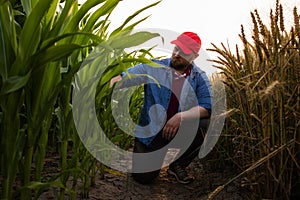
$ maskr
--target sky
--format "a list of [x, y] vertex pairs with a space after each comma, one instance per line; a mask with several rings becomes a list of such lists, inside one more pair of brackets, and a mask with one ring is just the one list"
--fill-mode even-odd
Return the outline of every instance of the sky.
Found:
[[[221, 43], [228, 44], [230, 48], [234, 48], [236, 44], [241, 44], [238, 34], [241, 32], [241, 25], [243, 25], [249, 40], [251, 36], [252, 24], [250, 12], [255, 10], [256, 8], [266, 26], [270, 24], [269, 19], [270, 8], [275, 9], [276, 0], [244, 0], [240, 1], [236, 0], [184, 0], [162, 0], [159, 4], [143, 12], [132, 21], [136, 21], [150, 15], [149, 18], [139, 24], [136, 28], [155, 28], [172, 30], [180, 33], [186, 31], [192, 31], [197, 33], [200, 37], [202, 41], [202, 51], [210, 57], [214, 58], [215, 54], [205, 50], [208, 48], [212, 48], [211, 42], [220, 47]], [[110, 18], [111, 20], [111, 30], [122, 24], [125, 19], [136, 11], [157, 1], [158, 0], [123, 0], [118, 5], [113, 12]], [[293, 23], [293, 9], [296, 5], [298, 8], [298, 12], [300, 15], [300, 0], [282, 0], [279, 2], [283, 5], [286, 27]]]

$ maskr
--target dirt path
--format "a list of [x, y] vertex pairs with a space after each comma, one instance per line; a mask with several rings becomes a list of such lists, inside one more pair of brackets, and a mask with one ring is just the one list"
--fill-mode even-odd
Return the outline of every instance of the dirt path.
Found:
[[[216, 172], [215, 170], [205, 169], [198, 159], [190, 165], [188, 170], [195, 176], [196, 180], [192, 183], [188, 185], [184, 185], [177, 183], [175, 179], [166, 173], [166, 169], [162, 169], [160, 176], [152, 184], [146, 185], [137, 184], [129, 175], [120, 176], [112, 174], [106, 174], [104, 180], [98, 180], [90, 193], [89, 199], [99, 200], [97, 199], [114, 200], [154, 200], [180, 200], [207, 199], [208, 194], [218, 187], [226, 182], [230, 177], [231, 172], [225, 170]], [[215, 199], [228, 199], [232, 200], [234, 199], [238, 200], [243, 199], [245, 200], [250, 198], [235, 182], [224, 189]]]
[[[218, 186], [222, 185], [232, 177], [234, 176], [231, 170], [217, 170], [210, 166], [203, 166], [199, 160], [195, 160], [191, 164], [188, 169], [191, 174], [196, 178], [194, 182], [188, 185], [183, 185], [176, 182], [175, 178], [167, 174], [166, 169], [162, 169], [159, 177], [152, 183], [148, 185], [142, 185], [134, 181], [129, 174], [111, 173], [105, 173], [104, 178], [100, 179], [100, 176], [97, 177], [95, 185], [91, 187], [88, 199], [93, 200], [182, 200], [207, 199], [209, 193], [215, 190]], [[244, 200], [250, 199], [249, 193], [242, 189], [236, 181], [227, 187], [218, 194], [215, 199], [218, 200], [224, 199], [235, 200], [243, 199]], [[47, 192], [42, 195], [40, 199], [54, 199], [52, 192]], [[77, 195], [77, 199], [83, 199], [80, 193]], [[80, 191], [79, 187], [78, 191]]]
[[[185, 185], [178, 183], [175, 178], [167, 174], [167, 168], [162, 169], [160, 175], [153, 183], [146, 185], [140, 184], [134, 181], [130, 175], [110, 170], [104, 174], [104, 177], [99, 174], [96, 176], [95, 185], [91, 186], [88, 198], [82, 198], [82, 187], [80, 187], [80, 180], [77, 181], [77, 190], [76, 199], [97, 200], [206, 200], [209, 194], [215, 190], [219, 186], [224, 184], [238, 173], [231, 171], [233, 170], [216, 168], [216, 164], [195, 159], [190, 165], [187, 170], [195, 177], [195, 181], [191, 184]], [[253, 199], [250, 194], [246, 189], [241, 187], [241, 180], [236, 180], [222, 190], [213, 200], [244, 200]], [[46, 158], [45, 169], [43, 173], [43, 177], [49, 179], [57, 175], [58, 171], [59, 156], [57, 155]], [[58, 191], [55, 192], [51, 189], [41, 194], [38, 200], [56, 200], [55, 193], [58, 194]], [[19, 195], [15, 195], [14, 199], [19, 199]], [[72, 182], [70, 179], [69, 183], [71, 187]], [[70, 199], [67, 195], [66, 200]], [[1, 181], [0, 179], [0, 190], [1, 188]]]

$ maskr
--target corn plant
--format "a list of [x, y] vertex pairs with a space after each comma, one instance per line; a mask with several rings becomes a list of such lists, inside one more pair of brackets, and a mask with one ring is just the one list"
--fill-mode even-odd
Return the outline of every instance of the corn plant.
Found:
[[[109, 24], [108, 19], [110, 14], [118, 4], [119, 0], [108, 0], [87, 1], [80, 7], [77, 1], [44, 0], [14, 1], [5, 0], [0, 2], [0, 96], [0, 127], [1, 131], [0, 140], [0, 159], [1, 187], [1, 199], [11, 199], [20, 196], [21, 199], [31, 199], [33, 190], [36, 199], [47, 187], [57, 187], [61, 189], [58, 198], [63, 199], [66, 191], [71, 194], [71, 198], [75, 198], [76, 181], [83, 173], [87, 178], [95, 164], [85, 165], [93, 159], [82, 145], [73, 126], [70, 100], [73, 77], [92, 48], [108, 38], [107, 28]], [[43, 180], [42, 173], [48, 139], [49, 130], [55, 117], [58, 129], [55, 137], [59, 140], [58, 145], [60, 157], [60, 174], [48, 180]], [[115, 35], [124, 30], [131, 30], [137, 24], [146, 19], [127, 25], [134, 17], [144, 10], [157, 4], [155, 3], [140, 10], [130, 17], [117, 29], [112, 33]], [[67, 156], [69, 141], [72, 141], [72, 147], [74, 154], [71, 159], [72, 163], [68, 164]], [[71, 173], [74, 177], [73, 188], [69, 189], [66, 184]], [[18, 191], [13, 191], [13, 186], [20, 179], [20, 187]], [[86, 158], [84, 163], [79, 163], [81, 159], [79, 154]], [[88, 12], [97, 5], [101, 5], [92, 13]], [[32, 172], [33, 167], [36, 173]]]
[[[149, 55], [152, 58], [154, 58], [150, 52], [150, 50], [143, 50], [140, 52], [134, 51], [130, 53], [124, 52], [120, 57], [124, 59], [119, 60], [123, 67], [118, 70], [113, 69], [117, 66], [112, 66], [105, 72], [103, 77], [100, 81], [99, 87], [97, 89], [96, 96], [96, 100], [97, 116], [102, 127], [107, 136], [112, 142], [125, 149], [132, 147], [133, 137], [126, 133], [121, 130], [120, 129], [115, 121], [115, 120], [120, 120], [121, 117], [124, 122], [124, 116], [115, 116], [119, 118], [115, 119], [112, 113], [112, 108], [118, 104], [118, 102], [112, 103], [115, 101], [112, 96], [113, 89], [108, 89], [109, 81], [112, 77], [117, 75], [128, 68], [138, 64], [142, 62], [150, 62], [147, 60], [141, 59]], [[140, 109], [143, 103], [143, 87], [139, 87], [133, 93], [130, 99], [128, 110], [123, 112], [130, 113], [130, 119], [128, 120], [133, 120], [134, 123], [137, 124], [139, 115], [140, 113]], [[135, 126], [129, 128], [132, 134]], [[122, 109], [121, 107], [117, 109]]]
[[270, 10], [270, 27], [264, 24], [259, 15], [258, 11], [250, 12], [253, 24], [252, 41], [246, 38], [243, 27], [240, 36], [243, 43], [242, 51], [238, 44], [234, 53], [222, 44], [221, 48], [215, 46], [210, 50], [218, 53], [218, 59], [214, 60], [223, 75], [227, 94], [227, 108], [232, 111], [226, 122], [222, 145], [218, 147], [224, 151], [227, 156], [223, 159], [230, 160], [244, 176], [242, 185], [251, 189], [256, 198], [288, 199], [292, 196], [294, 191], [299, 191], [300, 163], [299, 154], [299, 142], [300, 106], [299, 102], [300, 90], [300, 67], [299, 63], [300, 47], [299, 15], [295, 6], [294, 11], [294, 26], [288, 32], [284, 25], [284, 18], [282, 6], [276, 0], [275, 12]]

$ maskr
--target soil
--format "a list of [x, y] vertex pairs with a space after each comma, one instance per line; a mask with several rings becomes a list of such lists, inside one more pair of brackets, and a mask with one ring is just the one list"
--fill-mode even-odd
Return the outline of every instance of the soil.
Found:
[[[96, 177], [95, 185], [91, 186], [88, 198], [82, 198], [80, 185], [77, 191], [76, 198], [78, 199], [101, 200], [187, 200], [185, 199], [192, 200], [196, 199], [198, 200], [207, 199], [209, 194], [213, 192], [217, 187], [224, 184], [238, 173], [236, 173], [229, 169], [223, 169], [217, 168], [211, 164], [204, 164], [199, 159], [195, 159], [187, 169], [189, 173], [195, 177], [195, 181], [191, 184], [185, 185], [178, 183], [175, 178], [167, 174], [167, 169], [162, 169], [159, 177], [152, 183], [147, 185], [143, 185], [135, 182], [129, 174], [125, 174], [111, 170], [107, 172], [101, 177], [100, 175]], [[234, 200], [244, 199], [243, 200], [251, 199], [251, 196], [247, 190], [241, 187], [241, 180], [236, 180], [223, 189], [214, 199], [219, 200], [227, 199]], [[39, 199], [55, 199], [53, 191], [47, 191], [41, 195]], [[48, 160], [47, 165], [48, 166], [56, 167], [53, 163], [51, 165], [51, 160]]]

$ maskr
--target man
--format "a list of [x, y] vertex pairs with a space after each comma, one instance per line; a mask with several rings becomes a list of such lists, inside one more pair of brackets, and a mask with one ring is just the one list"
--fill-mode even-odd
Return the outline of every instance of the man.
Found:
[[[189, 176], [185, 169], [198, 154], [201, 145], [203, 140], [203, 135], [208, 127], [207, 120], [210, 116], [212, 107], [212, 103], [211, 86], [208, 78], [204, 71], [200, 70], [193, 61], [198, 57], [201, 45], [201, 40], [197, 34], [192, 32], [184, 32], [175, 39], [171, 43], [175, 45], [171, 58], [153, 61], [165, 67], [157, 68], [145, 64], [141, 64], [128, 69], [128, 74], [137, 74], [141, 75], [128, 80], [130, 83], [123, 82], [121, 87], [133, 85], [137, 83], [144, 83], [144, 104], [140, 114], [139, 125], [135, 131], [134, 153], [147, 153], [159, 150], [167, 145], [177, 136], [180, 129], [186, 139], [191, 137], [191, 131], [197, 132], [188, 147], [174, 162], [169, 165], [168, 174], [175, 176], [179, 183], [188, 184], [194, 180], [193, 176]], [[160, 169], [150, 171], [133, 171], [132, 175], [135, 180], [141, 183], [145, 184], [150, 182], [159, 175]], [[140, 169], [154, 162], [163, 163], [164, 155], [147, 160], [139, 158], [136, 156], [133, 157], [133, 170]], [[111, 79], [111, 86], [125, 77], [126, 73], [124, 73]], [[150, 77], [154, 78], [160, 85], [155, 82]], [[190, 128], [196, 126], [196, 129]], [[195, 98], [192, 97], [194, 93]]]

